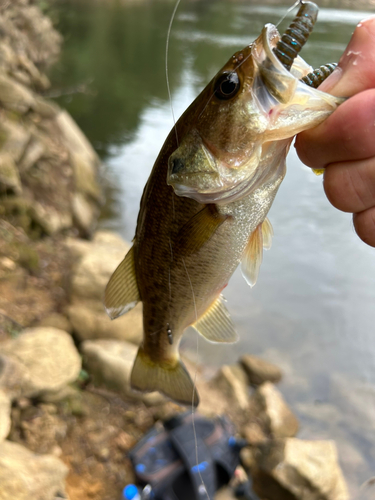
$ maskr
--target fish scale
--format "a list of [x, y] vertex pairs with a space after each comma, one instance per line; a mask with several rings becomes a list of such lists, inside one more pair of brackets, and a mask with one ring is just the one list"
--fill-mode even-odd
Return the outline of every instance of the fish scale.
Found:
[[285, 159], [294, 135], [321, 122], [343, 101], [310, 87], [299, 81], [313, 69], [297, 56], [289, 72], [278, 59], [274, 49], [281, 37], [274, 26], [266, 25], [257, 40], [234, 55], [224, 66], [179, 119], [167, 138], [155, 163], [143, 193], [133, 246], [112, 276], [106, 288], [105, 305], [111, 318], [117, 318], [141, 300], [143, 304], [143, 338], [131, 375], [131, 384], [134, 389], [148, 392], [158, 390], [179, 403], [197, 405], [199, 400], [192, 381], [179, 356], [179, 344], [185, 329], [191, 325], [208, 340], [214, 342], [234, 342], [238, 338], [221, 294], [239, 263], [246, 281], [253, 287], [257, 279], [264, 246], [270, 248], [272, 228], [266, 217], [286, 171]]

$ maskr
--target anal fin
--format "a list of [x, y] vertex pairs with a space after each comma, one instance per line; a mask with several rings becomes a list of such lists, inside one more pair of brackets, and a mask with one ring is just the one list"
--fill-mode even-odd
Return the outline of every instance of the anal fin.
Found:
[[131, 376], [131, 388], [144, 392], [149, 392], [158, 391], [180, 404], [198, 406], [199, 402], [199, 397], [192, 380], [184, 365], [179, 358], [168, 362], [158, 363], [152, 360], [140, 345], [134, 364]]
[[133, 247], [130, 248], [124, 259], [113, 273], [107, 285], [105, 290], [104, 305], [107, 313], [111, 319], [114, 319], [130, 310], [140, 301], [140, 297], [135, 274], [134, 259], [134, 254]]
[[238, 335], [225, 305], [223, 301], [223, 297], [220, 295], [213, 303], [203, 315], [199, 318], [197, 322], [192, 325], [207, 341], [218, 343], [233, 343], [238, 341]]

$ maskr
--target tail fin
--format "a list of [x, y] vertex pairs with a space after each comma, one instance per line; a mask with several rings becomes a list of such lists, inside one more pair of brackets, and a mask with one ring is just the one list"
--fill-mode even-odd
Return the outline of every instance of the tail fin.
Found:
[[132, 388], [143, 392], [159, 391], [180, 404], [198, 406], [199, 402], [199, 397], [189, 374], [180, 359], [176, 359], [174, 364], [164, 362], [160, 364], [154, 362], [145, 352], [142, 346], [140, 346], [134, 364], [131, 376], [131, 384]]

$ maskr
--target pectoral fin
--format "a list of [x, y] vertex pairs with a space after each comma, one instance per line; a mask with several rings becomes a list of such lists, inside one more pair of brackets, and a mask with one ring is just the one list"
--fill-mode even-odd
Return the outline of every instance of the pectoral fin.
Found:
[[268, 218], [266, 218], [262, 224], [263, 249], [267, 250], [271, 249], [273, 233], [274, 234], [272, 226]]
[[199, 402], [199, 397], [189, 374], [180, 359], [170, 360], [170, 362], [157, 363], [151, 359], [141, 346], [138, 351], [134, 364], [131, 376], [131, 388], [144, 392], [158, 391], [164, 394], [180, 404], [198, 406]]
[[130, 248], [124, 259], [113, 273], [106, 287], [105, 292], [104, 305], [107, 313], [112, 320], [127, 312], [135, 306], [140, 299], [135, 273], [133, 247]]
[[247, 283], [252, 287], [256, 284], [263, 257], [263, 247], [267, 250], [271, 247], [273, 232], [272, 226], [268, 219], [266, 218], [263, 223], [259, 225], [251, 235], [249, 241], [245, 250], [243, 259], [241, 263], [241, 271]]
[[210, 307], [198, 321], [192, 325], [207, 341], [218, 343], [232, 343], [238, 341], [238, 335], [236, 332], [228, 311], [223, 301], [223, 297], [220, 295]]
[[177, 236], [177, 245], [185, 254], [192, 254], [197, 252], [206, 242], [210, 240], [217, 230], [229, 217], [219, 213], [216, 209], [214, 205], [206, 205], [206, 207], [200, 211], [194, 216], [182, 227]]

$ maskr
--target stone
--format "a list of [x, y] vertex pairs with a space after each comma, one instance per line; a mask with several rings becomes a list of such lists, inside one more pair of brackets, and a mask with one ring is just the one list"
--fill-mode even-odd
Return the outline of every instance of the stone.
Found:
[[73, 259], [77, 261], [81, 259], [84, 255], [86, 253], [92, 248], [93, 243], [85, 239], [76, 238], [72, 237], [68, 237], [64, 240], [64, 244], [69, 251], [73, 258]]
[[246, 424], [241, 428], [241, 433], [246, 440], [248, 444], [256, 446], [266, 441], [267, 437], [258, 422], [254, 421]]
[[39, 96], [35, 96], [34, 98], [35, 100], [33, 106], [34, 111], [40, 114], [42, 117], [47, 118], [53, 118], [60, 112], [60, 108], [54, 103]]
[[2, 344], [2, 353], [16, 362], [23, 367], [23, 376], [20, 381], [20, 395], [28, 397], [34, 397], [45, 393], [56, 392], [77, 379], [81, 369], [81, 360], [70, 335], [66, 332], [50, 327], [36, 327], [24, 330], [18, 337]]
[[252, 355], [246, 354], [240, 358], [240, 362], [247, 374], [249, 378], [249, 382], [255, 385], [259, 385], [267, 381], [271, 382], [276, 383], [280, 381], [282, 377], [282, 373], [280, 369], [275, 365], [264, 360], [258, 357]]
[[52, 327], [70, 333], [72, 332], [72, 326], [70, 322], [67, 317], [62, 314], [54, 312], [53, 312], [41, 320], [38, 326], [47, 327]]
[[252, 399], [252, 410], [263, 423], [265, 428], [274, 438], [291, 437], [295, 436], [299, 427], [298, 420], [289, 408], [278, 389], [271, 382], [266, 382], [257, 388]]
[[5, 119], [0, 124], [0, 130], [1, 152], [4, 155], [11, 158], [15, 163], [19, 162], [29, 142], [31, 134], [27, 127], [22, 126], [19, 122], [14, 121], [10, 119]]
[[59, 459], [52, 455], [38, 455], [33, 453], [19, 444], [5, 440], [0, 446], [0, 500], [54, 500], [57, 498], [68, 498], [65, 492], [65, 478], [68, 472], [68, 467]]
[[46, 75], [42, 74], [32, 61], [27, 57], [23, 54], [18, 54], [18, 67], [22, 67], [22, 71], [12, 71], [12, 75], [17, 79], [16, 74], [22, 74], [21, 81], [25, 80], [29, 82], [29, 86], [34, 86], [41, 90], [47, 90], [50, 86], [49, 80]]
[[218, 387], [224, 393], [226, 397], [242, 410], [247, 409], [249, 405], [249, 388], [247, 384], [247, 378], [242, 368], [238, 365], [224, 365], [219, 371], [215, 378], [214, 382]]
[[26, 172], [45, 154], [47, 147], [45, 143], [37, 137], [35, 135], [30, 141], [26, 148], [22, 157], [19, 163], [19, 168], [21, 172]]
[[[21, 363], [1, 353], [0, 354], [0, 390], [7, 394], [12, 400], [21, 396], [27, 391], [30, 384], [30, 376], [26, 367]], [[1, 344], [1, 351], [4, 344]]]
[[9, 396], [4, 392], [0, 390], [0, 443], [7, 437], [10, 431], [11, 425], [11, 400]]
[[2, 192], [11, 190], [11, 191], [19, 195], [22, 191], [22, 188], [19, 173], [16, 165], [14, 161], [10, 155], [6, 153], [0, 153], [0, 193]]
[[25, 86], [8, 77], [1, 73], [0, 78], [0, 101], [3, 106], [8, 109], [25, 115], [35, 104], [35, 100], [32, 91]]
[[129, 248], [130, 244], [123, 239], [120, 235], [114, 232], [107, 230], [98, 230], [94, 235], [92, 240], [94, 244], [104, 245], [111, 246], [116, 246], [120, 248]]
[[30, 210], [30, 214], [33, 220], [39, 224], [45, 232], [49, 235], [53, 235], [59, 232], [72, 226], [72, 215], [68, 212], [64, 212], [56, 209], [49, 205], [44, 206], [44, 205], [34, 200], [31, 204]]
[[88, 340], [83, 342], [81, 348], [83, 355], [84, 367], [92, 377], [95, 384], [104, 386], [126, 397], [134, 399], [142, 400], [148, 404], [158, 404], [164, 402], [165, 398], [158, 393], [153, 393], [145, 394], [133, 391], [130, 386], [130, 378], [131, 372], [137, 352], [138, 348], [129, 342], [110, 340]]
[[90, 236], [92, 234], [97, 221], [97, 217], [99, 212], [98, 205], [89, 201], [85, 196], [80, 193], [74, 193], [72, 200], [72, 208], [75, 224], [79, 229], [82, 235]]
[[339, 466], [336, 447], [334, 441], [306, 441], [295, 438], [289, 438], [276, 440], [260, 448], [260, 453], [257, 458], [257, 467], [252, 472], [254, 491], [261, 497], [270, 500], [349, 500], [348, 490], [344, 480], [342, 472]]
[[1, 257], [0, 260], [0, 270], [9, 271], [15, 271], [17, 267], [16, 261], [15, 263], [14, 260], [10, 259], [7, 257]]
[[237, 498], [234, 493], [232, 488], [228, 487], [221, 487], [217, 492], [214, 497], [214, 500], [236, 500]]
[[56, 118], [56, 122], [61, 130], [63, 141], [70, 154], [71, 164], [72, 162], [75, 178], [75, 182], [77, 191], [88, 195], [99, 202], [103, 200], [97, 179], [96, 170], [100, 163], [98, 156], [89, 142], [72, 118], [66, 111], [60, 111]]
[[102, 302], [105, 288], [111, 275], [123, 259], [131, 246], [123, 240], [117, 240], [117, 244], [101, 243], [93, 244], [90, 250], [84, 254], [73, 273], [71, 287], [72, 302], [78, 299], [95, 299]]
[[241, 463], [243, 466], [247, 471], [251, 471], [255, 468], [257, 463], [256, 458], [256, 449], [252, 447], [248, 446], [246, 446], [240, 450], [240, 459]]
[[78, 340], [101, 339], [99, 338], [110, 339], [125, 340], [133, 343], [139, 345], [143, 336], [142, 305], [140, 304], [122, 316], [113, 320], [110, 319], [104, 310], [102, 303], [92, 303], [84, 302], [81, 304], [75, 303], [67, 308], [69, 319]]

